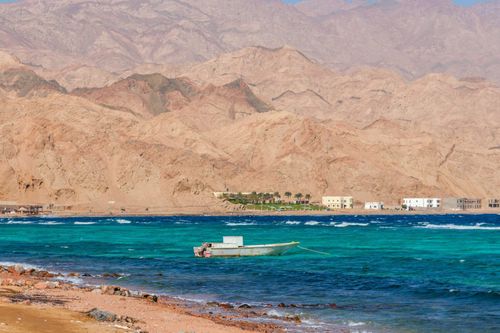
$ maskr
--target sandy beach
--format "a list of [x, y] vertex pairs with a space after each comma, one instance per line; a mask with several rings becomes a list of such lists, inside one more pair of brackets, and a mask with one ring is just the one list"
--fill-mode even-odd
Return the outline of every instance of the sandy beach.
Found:
[[[283, 330], [279, 325], [249, 320], [261, 315], [249, 309], [232, 309], [226, 304], [212, 304], [213, 311], [201, 311], [201, 306], [192, 306], [175, 299], [136, 292], [117, 286], [82, 287], [54, 279], [60, 277], [48, 272], [26, 269], [20, 266], [0, 267], [0, 332], [18, 333], [70, 333], [91, 332], [114, 333], [118, 332], [157, 333], [201, 332], [213, 333], [220, 332], [234, 333], [265, 332], [282, 332]], [[221, 312], [224, 307], [227, 311]]]

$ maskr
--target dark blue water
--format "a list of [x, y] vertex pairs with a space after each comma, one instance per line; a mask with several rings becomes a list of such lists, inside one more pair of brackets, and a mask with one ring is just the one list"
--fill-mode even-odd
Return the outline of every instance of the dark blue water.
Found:
[[[500, 332], [500, 215], [443, 215], [436, 216], [210, 217], [50, 218], [0, 219], [0, 261], [25, 263], [65, 272], [74, 271], [96, 275], [107, 273], [120, 273], [125, 275], [119, 282], [111, 280], [104, 281], [191, 299], [215, 300], [259, 305], [285, 303], [303, 307], [280, 309], [280, 314], [300, 313], [306, 324], [319, 326], [318, 331], [324, 331], [332, 327], [343, 327], [352, 332]], [[329, 253], [325, 255], [297, 249], [282, 257], [239, 258], [235, 259], [198, 259], [193, 257], [192, 248], [204, 241], [220, 241], [224, 235], [243, 235], [247, 244], [300, 241], [304, 247]], [[336, 309], [327, 305], [336, 303]]]

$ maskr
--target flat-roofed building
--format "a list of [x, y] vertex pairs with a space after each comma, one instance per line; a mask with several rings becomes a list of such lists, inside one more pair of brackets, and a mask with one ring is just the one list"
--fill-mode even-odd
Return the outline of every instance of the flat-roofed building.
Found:
[[492, 198], [494, 199], [488, 199], [488, 208], [500, 208], [500, 199]]
[[382, 202], [365, 202], [364, 210], [383, 210], [384, 208], [384, 203]]
[[402, 202], [402, 206], [407, 209], [431, 209], [440, 208], [441, 206], [441, 198], [403, 198]]
[[15, 213], [16, 211], [20, 206], [17, 202], [9, 201], [0, 201], [0, 213], [4, 214]]
[[443, 199], [443, 209], [458, 210], [477, 209], [481, 209], [482, 205], [481, 199], [467, 198], [447, 198]]
[[322, 204], [328, 208], [333, 209], [353, 209], [353, 197], [351, 196], [323, 196], [322, 199]]
[[43, 211], [43, 207], [42, 205], [34, 204], [20, 204], [16, 202], [8, 201], [0, 201], [0, 214], [13, 214], [18, 213], [16, 214], [36, 215]]

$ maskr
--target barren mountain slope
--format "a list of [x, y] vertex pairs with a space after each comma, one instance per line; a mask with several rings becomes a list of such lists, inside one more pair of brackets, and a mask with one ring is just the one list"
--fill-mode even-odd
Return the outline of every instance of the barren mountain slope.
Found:
[[318, 18], [324, 30], [332, 32], [337, 50], [349, 50], [338, 52], [333, 59], [327, 62], [337, 67], [343, 67], [355, 64], [363, 64], [394, 69], [410, 78], [418, 77], [428, 73], [449, 73], [460, 77], [475, 76], [483, 76], [500, 82], [499, 66], [500, 62], [500, 43], [498, 37], [500, 33], [500, 8], [493, 2], [471, 7], [461, 7], [453, 4], [451, 0], [402, 0], [398, 1], [381, 1], [378, 5], [360, 6], [353, 10], [335, 13]]
[[[133, 113], [146, 118], [158, 115], [162, 113], [181, 109], [186, 115], [186, 119], [191, 119], [204, 126], [215, 126], [213, 117], [209, 122], [202, 116], [213, 113], [232, 120], [255, 112], [268, 112], [271, 108], [257, 97], [243, 80], [235, 80], [220, 86], [209, 85], [205, 87], [201, 87], [194, 84], [188, 79], [184, 77], [169, 79], [160, 74], [151, 74], [143, 75], [135, 74], [125, 79], [120, 80], [113, 84], [102, 88], [89, 88], [75, 89], [72, 94], [83, 97], [103, 106]], [[208, 113], [208, 109], [213, 110]]]
[[39, 66], [27, 65], [27, 67], [48, 80], [55, 80], [62, 86], [69, 91], [79, 88], [99, 88], [111, 85], [119, 80], [127, 78], [135, 74], [161, 74], [167, 77], [173, 77], [178, 76], [188, 68], [190, 68], [190, 65], [169, 65], [149, 64], [145, 63], [124, 71], [114, 72], [105, 70], [94, 66], [78, 65], [69, 66], [61, 69], [49, 69]]
[[96, 67], [83, 65], [75, 65], [73, 66], [66, 67], [60, 70], [50, 70], [40, 66], [27, 66], [32, 70], [39, 75], [49, 80], [55, 80], [62, 86], [69, 91], [79, 88], [93, 88], [106, 86], [112, 84], [120, 79], [120, 74], [104, 70]]
[[244, 170], [234, 179], [227, 180], [229, 188], [238, 192], [246, 179], [252, 179], [252, 185], [271, 192], [274, 188], [285, 192], [289, 187], [306, 193], [311, 192], [318, 198], [318, 194], [347, 193], [354, 194], [358, 200], [372, 200], [382, 198], [388, 202], [397, 202], [398, 198], [411, 194], [426, 195], [463, 195], [468, 194], [482, 197], [496, 193], [500, 184], [497, 166], [500, 161], [500, 154], [485, 147], [475, 148], [464, 145], [447, 146], [448, 137], [431, 135], [409, 122], [380, 121], [365, 129], [357, 129], [339, 122], [322, 122], [285, 113], [270, 113], [257, 117], [248, 117], [222, 132], [212, 133], [217, 146], [221, 147], [231, 156], [238, 159], [237, 165], [248, 165], [250, 171]]
[[337, 12], [342, 11], [350, 10], [357, 7], [362, 6], [367, 4], [367, 2], [362, 0], [354, 0], [350, 1], [340, 0], [305, 0], [296, 3], [295, 7], [297, 8], [302, 12], [309, 16], [314, 17], [319, 17], [329, 15]]
[[0, 69], [11, 68], [15, 68], [22, 67], [22, 64], [21, 64], [19, 59], [9, 53], [0, 51]]
[[[415, 82], [408, 82], [389, 72], [364, 68], [350, 73], [338, 73], [326, 69], [291, 48], [271, 50], [259, 48], [249, 48], [191, 68], [195, 84], [189, 85], [190, 79], [167, 79], [160, 75], [137, 75], [101, 89], [90, 89], [90, 95], [74, 96], [48, 82], [6, 56], [0, 75], [4, 78], [0, 87], [0, 199], [59, 204], [102, 212], [117, 211], [121, 208], [136, 212], [228, 209], [213, 197], [212, 191], [287, 191], [311, 193], [316, 201], [324, 194], [352, 194], [359, 200], [383, 200], [390, 203], [408, 195], [452, 195], [485, 197], [497, 195], [500, 187], [500, 133], [498, 108], [500, 93], [496, 86], [481, 80], [461, 80], [441, 75], [430, 75]], [[181, 94], [185, 83], [193, 90], [180, 107], [168, 108], [168, 104], [147, 104], [151, 101], [169, 101], [169, 93]], [[111, 108], [97, 105], [95, 96], [100, 91], [116, 105]], [[15, 68], [32, 83], [29, 93], [22, 93], [25, 85], [15, 84], [19, 75]], [[165, 112], [151, 112], [153, 106], [165, 107]], [[274, 75], [263, 73], [274, 67]]]
[[[181, 63], [202, 61], [229, 50], [255, 44], [263, 44], [277, 47], [287, 42], [289, 31], [295, 31], [294, 41], [306, 46], [320, 43], [310, 39], [308, 33], [315, 31], [313, 26], [301, 32], [294, 28], [295, 22], [303, 22], [303, 14], [278, 0], [244, 0], [222, 1], [218, 0], [196, 1], [192, 0], [184, 1], [175, 0], [161, 1], [148, 0], [139, 2], [132, 0], [121, 1], [111, 0], [102, 1], [58, 0], [47, 2], [25, 0], [18, 3], [0, 6], [0, 20], [4, 22], [0, 31], [5, 37], [1, 39], [0, 47], [15, 51], [24, 61], [36, 63], [52, 68], [70, 64], [81, 63], [114, 70], [127, 69], [146, 62], [161, 63]], [[34, 50], [40, 51], [35, 55], [30, 53]]]
[[239, 76], [247, 82], [255, 93], [277, 110], [288, 111], [311, 117], [346, 121], [359, 127], [363, 127], [381, 118], [413, 121], [425, 125], [427, 131], [460, 130], [465, 127], [473, 126], [497, 129], [500, 123], [500, 114], [497, 107], [500, 103], [500, 88], [490, 82], [478, 79], [457, 79], [447, 75], [433, 74], [414, 81], [406, 81], [400, 76], [390, 71], [363, 67], [344, 72], [336, 72], [328, 69], [309, 59], [299, 52], [290, 48], [268, 49], [257, 47], [249, 48], [226, 54], [202, 64], [193, 67], [183, 75], [192, 78], [198, 83], [223, 84]]
[[169, 79], [159, 74], [155, 74], [143, 75], [135, 74], [104, 88], [80, 89], [73, 90], [73, 94], [82, 96], [99, 104], [113, 108], [139, 114], [145, 117], [157, 115], [163, 112], [167, 112], [185, 105], [196, 95], [196, 87], [185, 79]]
[[20, 0], [15, 4], [0, 4], [0, 49], [12, 51], [25, 62], [59, 69], [74, 65], [94, 66], [111, 71], [122, 71], [147, 63], [170, 64], [202, 62], [226, 52], [257, 45], [273, 48], [289, 45], [302, 51], [309, 57], [336, 68], [346, 68], [356, 65], [368, 65], [395, 69], [408, 78], [419, 77], [431, 72], [446, 72], [458, 77], [481, 76], [500, 82], [500, 6], [498, 0], [470, 7], [455, 6], [450, 0], [385, 0], [374, 2], [361, 0], [352, 2], [316, 0], [305, 0], [297, 5], [287, 5], [278, 0], [166, 0], [162, 1], [108, 0], [56, 0], [50, 1]]

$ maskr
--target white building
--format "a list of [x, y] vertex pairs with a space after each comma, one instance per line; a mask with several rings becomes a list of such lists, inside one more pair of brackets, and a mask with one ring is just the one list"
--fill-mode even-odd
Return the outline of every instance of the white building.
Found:
[[331, 209], [353, 209], [353, 197], [351, 196], [323, 196], [322, 199], [322, 204], [327, 207]]
[[407, 209], [424, 208], [422, 209], [439, 208], [441, 207], [441, 199], [439, 198], [404, 198], [402, 204]]
[[384, 208], [384, 203], [382, 202], [365, 202], [365, 206], [364, 209], [367, 210], [383, 210]]

